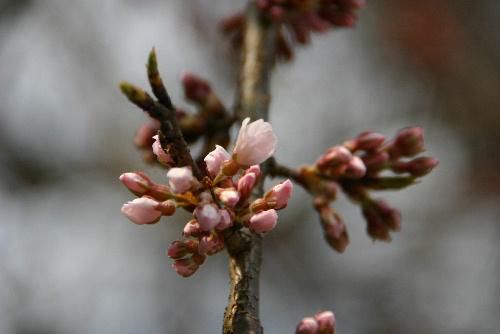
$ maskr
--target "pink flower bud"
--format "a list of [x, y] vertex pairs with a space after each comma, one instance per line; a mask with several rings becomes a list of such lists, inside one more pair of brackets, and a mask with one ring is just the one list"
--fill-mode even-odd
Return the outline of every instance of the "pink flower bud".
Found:
[[324, 311], [314, 316], [318, 324], [318, 334], [334, 334], [335, 332], [335, 317], [333, 312], [329, 311]]
[[390, 230], [398, 231], [401, 227], [401, 216], [398, 210], [396, 210], [390, 207], [382, 200], [376, 200], [378, 201], [368, 202], [362, 207], [362, 213], [367, 223], [367, 232], [374, 240], [380, 240], [388, 242], [391, 241]]
[[352, 153], [348, 149], [343, 146], [335, 146], [330, 148], [327, 152], [318, 159], [316, 163], [317, 167], [321, 170], [324, 170], [332, 167], [336, 167], [340, 166], [345, 165], [350, 161], [352, 157]]
[[187, 167], [181, 167], [179, 168], [172, 168], [168, 171], [167, 176], [169, 179], [169, 183], [170, 187], [174, 193], [183, 193], [191, 189], [194, 179], [191, 169]]
[[317, 334], [318, 328], [318, 324], [316, 320], [314, 318], [310, 317], [306, 317], [297, 325], [296, 330], [296, 334]]
[[159, 203], [151, 198], [145, 197], [140, 197], [142, 198], [137, 198], [123, 205], [121, 209], [122, 213], [130, 220], [136, 224], [140, 225], [145, 224], [151, 224], [156, 223], [159, 219], [161, 217], [162, 213], [156, 209]]
[[349, 144], [347, 145], [351, 150], [355, 151], [359, 150], [368, 151], [374, 150], [380, 147], [384, 143], [386, 139], [384, 135], [374, 132], [368, 131], [360, 134], [354, 139], [352, 141], [348, 141]]
[[387, 165], [390, 158], [389, 154], [384, 151], [379, 152], [366, 154], [362, 157], [363, 162], [369, 172], [377, 172], [385, 168], [386, 168]]
[[158, 135], [154, 135], [156, 136], [153, 136], [154, 141], [152, 145], [152, 150], [153, 152], [156, 156], [158, 161], [163, 164], [168, 166], [172, 166], [175, 163], [170, 154], [166, 153], [161, 146], [160, 140]]
[[182, 74], [181, 80], [184, 87], [185, 96], [189, 100], [200, 103], [203, 103], [207, 96], [213, 92], [208, 82], [198, 76], [188, 72]]
[[145, 174], [138, 172], [131, 172], [122, 174], [119, 178], [122, 183], [133, 193], [137, 195], [143, 195], [147, 190], [153, 183]]
[[388, 228], [393, 231], [401, 231], [401, 215], [400, 211], [391, 207], [386, 201], [379, 199], [373, 202], [374, 208], [379, 216], [383, 221]]
[[160, 123], [156, 120], [151, 119], [140, 127], [137, 132], [134, 141], [136, 146], [142, 148], [150, 148], [154, 141], [152, 137], [156, 134], [160, 128]]
[[238, 202], [240, 198], [239, 194], [236, 190], [232, 189], [228, 189], [222, 191], [219, 196], [220, 201], [224, 203], [226, 205], [230, 207], [234, 207]]
[[233, 152], [233, 158], [239, 165], [248, 166], [261, 163], [273, 155], [276, 149], [277, 139], [273, 131], [271, 124], [260, 119], [251, 123], [250, 123], [250, 118], [246, 118], [243, 122], [239, 132]]
[[185, 226], [183, 230], [183, 235], [186, 237], [196, 237], [200, 236], [203, 232], [199, 224], [196, 220], [190, 220]]
[[198, 250], [200, 254], [203, 254], [212, 255], [220, 251], [224, 248], [224, 242], [222, 237], [221, 237], [217, 234], [210, 234], [210, 235], [202, 237], [199, 243], [199, 245]]
[[423, 128], [419, 127], [409, 127], [399, 131], [396, 136], [393, 145], [394, 150], [395, 150], [397, 155], [408, 157], [412, 157], [424, 150]]
[[358, 179], [363, 177], [366, 173], [367, 168], [366, 167], [361, 158], [357, 156], [353, 156], [352, 158], [347, 165], [347, 167], [344, 173], [344, 176], [348, 178]]
[[177, 259], [172, 265], [173, 269], [180, 275], [184, 277], [188, 277], [192, 275], [196, 272], [199, 267], [199, 265], [192, 257], [190, 258]]
[[237, 189], [241, 196], [241, 198], [246, 198], [251, 194], [252, 190], [255, 185], [257, 179], [255, 174], [253, 173], [249, 173], [244, 175], [238, 180], [237, 187]]
[[199, 206], [195, 209], [193, 213], [197, 220], [200, 226], [203, 231], [208, 231], [212, 229], [219, 223], [221, 219], [221, 215], [218, 209], [214, 205], [210, 204], [204, 204], [206, 205]]
[[259, 165], [252, 165], [252, 166], [245, 170], [245, 174], [247, 174], [251, 173], [255, 174], [256, 178], [260, 178], [259, 177], [261, 174], [261, 170]]
[[215, 229], [219, 231], [225, 230], [233, 225], [233, 220], [230, 214], [227, 210], [223, 209], [221, 210], [219, 210], [219, 211], [221, 218], [220, 222], [216, 225]]
[[406, 172], [410, 174], [415, 177], [421, 177], [426, 175], [432, 171], [439, 163], [436, 159], [429, 157], [420, 157], [407, 162], [398, 161], [400, 162], [395, 163], [392, 169], [397, 173], [401, 173]]
[[329, 245], [335, 250], [340, 253], [344, 252], [349, 243], [349, 238], [346, 227], [340, 215], [337, 213], [326, 204], [322, 206], [317, 206], [316, 210], [317, 209], [320, 214], [321, 223], [323, 228], [324, 236]]
[[216, 148], [207, 155], [204, 159], [208, 173], [212, 178], [216, 176], [220, 171], [224, 162], [230, 158], [229, 154], [222, 146], [216, 145]]
[[293, 183], [288, 179], [273, 187], [272, 190], [267, 193], [264, 198], [268, 202], [269, 206], [273, 207], [277, 210], [284, 208], [287, 204], [292, 194], [293, 190]]
[[167, 255], [171, 258], [175, 259], [179, 259], [186, 256], [186, 255], [191, 254], [197, 252], [199, 246], [199, 242], [198, 240], [190, 239], [191, 240], [181, 241], [176, 241], [172, 242], [167, 251]]
[[250, 219], [249, 224], [249, 228], [252, 232], [259, 233], [265, 233], [270, 231], [276, 227], [278, 216], [276, 210], [270, 209], [253, 215]]

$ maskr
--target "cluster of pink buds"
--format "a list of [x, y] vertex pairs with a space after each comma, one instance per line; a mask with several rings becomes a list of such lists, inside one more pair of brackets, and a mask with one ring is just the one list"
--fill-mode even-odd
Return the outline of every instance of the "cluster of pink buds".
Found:
[[[308, 44], [310, 41], [310, 36], [312, 32], [322, 33], [337, 27], [353, 27], [356, 23], [358, 18], [356, 12], [365, 6], [365, 0], [255, 0], [256, 6], [263, 17], [269, 21], [280, 26], [279, 32], [277, 38], [277, 47], [278, 55], [287, 60], [291, 58], [293, 54], [291, 44], [294, 42], [300, 44]], [[242, 30], [244, 26], [244, 15], [240, 13], [222, 20], [222, 28], [224, 32], [229, 33], [233, 35], [233, 42], [237, 45], [241, 42]]]
[[296, 330], [296, 334], [335, 334], [336, 330], [335, 328], [336, 324], [334, 313], [330, 311], [324, 311], [317, 314], [313, 317], [306, 317], [297, 325]]
[[[412, 127], [401, 130], [390, 142], [381, 134], [370, 132], [363, 132], [355, 138], [347, 141], [342, 145], [333, 146], [317, 159], [315, 164], [297, 169], [295, 178], [314, 196], [314, 206], [319, 214], [326, 240], [336, 251], [343, 252], [349, 242], [346, 226], [341, 217], [329, 204], [335, 199], [338, 188], [342, 190], [351, 200], [361, 206], [363, 216], [367, 222], [367, 232], [374, 240], [391, 241], [390, 232], [401, 230], [401, 216], [398, 210], [391, 207], [383, 200], [371, 198], [368, 193], [372, 190], [399, 190], [415, 183], [416, 179], [429, 173], [439, 163], [436, 159], [429, 157], [414, 157], [424, 151], [423, 129], [419, 127]], [[386, 176], [391, 172], [397, 175], [393, 176]]]
[[[167, 255], [174, 260], [173, 267], [178, 274], [186, 277], [192, 275], [205, 260], [206, 256], [212, 255], [224, 249], [224, 231], [230, 228], [246, 228], [255, 233], [265, 233], [270, 231], [276, 226], [278, 218], [277, 210], [285, 208], [292, 193], [292, 183], [287, 180], [273, 187], [261, 198], [251, 199], [251, 195], [261, 176], [260, 164], [273, 155], [276, 148], [277, 140], [269, 123], [259, 120], [250, 123], [248, 118], [243, 121], [232, 155], [219, 145], [204, 158], [207, 176], [200, 180], [195, 178], [190, 167], [171, 167], [167, 174], [169, 184], [156, 184], [141, 172], [121, 174], [120, 180], [134, 194], [139, 197], [123, 205], [122, 212], [133, 222], [140, 225], [157, 223], [162, 216], [172, 216], [179, 207], [192, 213], [192, 218], [185, 226], [183, 232], [183, 240], [174, 241], [168, 249]], [[152, 145], [158, 160], [165, 159], [166, 154], [157, 138]]]

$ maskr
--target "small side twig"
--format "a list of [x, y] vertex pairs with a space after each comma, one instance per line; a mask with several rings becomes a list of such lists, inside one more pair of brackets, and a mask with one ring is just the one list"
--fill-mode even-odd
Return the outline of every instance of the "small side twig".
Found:
[[204, 175], [193, 160], [186, 142], [177, 121], [175, 108], [164, 86], [158, 71], [155, 51], [153, 49], [150, 54], [147, 66], [148, 76], [153, 92], [159, 101], [156, 101], [145, 91], [129, 83], [124, 82], [120, 84], [120, 88], [130, 101], [147, 113], [150, 117], [160, 122], [160, 139], [163, 149], [167, 150], [174, 160], [176, 166], [191, 166], [194, 176], [201, 180]]

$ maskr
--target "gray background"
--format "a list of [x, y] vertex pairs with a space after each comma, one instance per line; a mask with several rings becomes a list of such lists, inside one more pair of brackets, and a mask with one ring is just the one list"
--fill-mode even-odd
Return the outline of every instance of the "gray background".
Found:
[[[426, 129], [427, 154], [440, 158], [439, 168], [413, 188], [398, 193], [380, 194], [403, 211], [403, 228], [390, 244], [373, 243], [368, 237], [358, 209], [341, 197], [336, 205], [347, 222], [352, 242], [344, 255], [336, 254], [325, 244], [308, 196], [298, 187], [290, 207], [281, 214], [277, 230], [265, 238], [264, 262], [261, 280], [261, 316], [267, 333], [292, 333], [299, 318], [329, 308], [337, 315], [339, 333], [500, 333], [499, 250], [499, 177], [500, 7], [497, 1], [370, 1], [356, 29], [336, 31], [313, 39], [311, 48], [298, 48], [294, 63], [279, 66], [272, 79], [271, 121], [280, 140], [277, 159], [293, 166], [312, 161], [328, 147], [369, 128], [392, 136], [402, 126], [418, 124]], [[144, 165], [132, 143], [135, 130], [146, 118], [118, 92], [117, 83], [124, 79], [146, 87], [144, 64], [151, 46], [157, 47], [161, 72], [176, 104], [185, 107], [178, 78], [185, 69], [209, 78], [227, 106], [232, 104], [237, 59], [215, 27], [218, 19], [243, 7], [244, 1], [89, 0], [73, 1], [1, 0], [0, 11], [0, 333], [40, 334], [64, 333], [220, 333], [228, 286], [226, 254], [222, 253], [208, 259], [196, 275], [186, 280], [174, 274], [165, 255], [166, 246], [178, 237], [186, 217], [176, 216], [153, 226], [139, 227], [129, 223], [120, 213], [120, 206], [132, 196], [117, 182], [121, 171], [146, 170], [157, 182], [166, 179], [162, 171]]]

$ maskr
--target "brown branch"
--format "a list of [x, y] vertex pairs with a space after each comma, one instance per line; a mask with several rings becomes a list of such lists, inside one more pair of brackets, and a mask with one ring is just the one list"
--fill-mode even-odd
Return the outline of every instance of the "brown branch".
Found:
[[[262, 241], [261, 237], [244, 230], [238, 230], [226, 236], [226, 244], [230, 258], [229, 263], [229, 271], [231, 283], [228, 304], [225, 312], [223, 330], [223, 334], [244, 333], [261, 334], [263, 330], [259, 319], [259, 276], [262, 252]], [[265, 22], [259, 18], [254, 2], [250, 2], [246, 16], [246, 24], [242, 52], [242, 62], [239, 83], [238, 100], [236, 110], [236, 116], [241, 119], [248, 117], [255, 119], [261, 118], [267, 121], [270, 98], [269, 89], [270, 72], [274, 62], [274, 52], [277, 28]], [[258, 195], [262, 195], [262, 183], [258, 188]], [[264, 166], [263, 170], [264, 174], [268, 168]]]
[[191, 166], [194, 176], [201, 180], [204, 176], [193, 160], [186, 142], [177, 121], [175, 108], [164, 86], [158, 71], [155, 51], [153, 49], [150, 54], [147, 66], [149, 80], [154, 94], [158, 98], [159, 102], [155, 101], [147, 92], [131, 84], [124, 82], [120, 84], [120, 88], [130, 101], [146, 112], [152, 118], [160, 121], [160, 140], [163, 149], [167, 149], [167, 153], [171, 155], [175, 162], [176, 166]]

